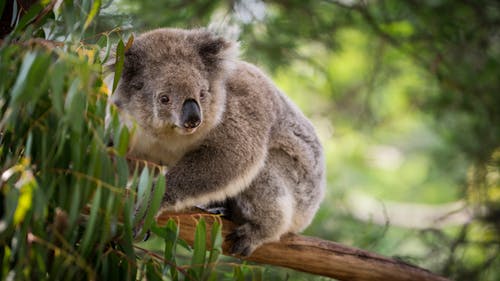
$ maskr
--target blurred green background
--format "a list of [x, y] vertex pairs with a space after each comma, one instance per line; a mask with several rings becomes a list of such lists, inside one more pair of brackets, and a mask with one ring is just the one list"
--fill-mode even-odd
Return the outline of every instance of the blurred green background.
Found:
[[[245, 0], [190, 1], [120, 0], [100, 3], [101, 9], [80, 39], [89, 44], [97, 41], [99, 34], [107, 33], [123, 37], [160, 27], [196, 28], [206, 26], [241, 43], [241, 58], [263, 68], [281, 89], [291, 97], [314, 123], [325, 149], [328, 173], [328, 184], [326, 198], [312, 225], [306, 230], [306, 234], [319, 237], [405, 260], [457, 280], [500, 280], [500, 2], [483, 0], [473, 1], [434, 0], [412, 1], [387, 0], [369, 1], [344, 0], [318, 1], [278, 1]], [[322, 278], [266, 266], [265, 272], [268, 279], [307, 280]], [[153, 248], [158, 240], [153, 239], [144, 245]]]

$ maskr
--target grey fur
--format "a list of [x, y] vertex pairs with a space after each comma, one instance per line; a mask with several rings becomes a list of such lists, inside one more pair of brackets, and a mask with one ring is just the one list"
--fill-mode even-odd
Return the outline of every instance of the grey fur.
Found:
[[[124, 72], [112, 100], [119, 107], [121, 120], [129, 126], [137, 126], [129, 151], [129, 156], [151, 161], [168, 166], [167, 179], [167, 191], [164, 197], [163, 208], [177, 210], [198, 205], [204, 205], [222, 202], [230, 208], [231, 217], [241, 224], [227, 239], [233, 242], [232, 253], [242, 255], [249, 255], [262, 243], [278, 240], [283, 233], [302, 231], [311, 221], [323, 197], [325, 180], [322, 148], [311, 124], [298, 109], [273, 84], [259, 69], [252, 65], [237, 59], [237, 44], [217, 36], [205, 30], [158, 29], [146, 33], [136, 38], [131, 48], [126, 52]], [[201, 124], [194, 128], [183, 126], [181, 121], [186, 100], [194, 100], [199, 106]]]

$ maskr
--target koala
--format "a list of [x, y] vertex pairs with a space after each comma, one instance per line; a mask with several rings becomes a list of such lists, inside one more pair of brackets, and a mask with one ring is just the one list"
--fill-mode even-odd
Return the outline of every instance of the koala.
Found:
[[118, 109], [121, 122], [136, 129], [131, 138], [128, 157], [150, 161], [167, 167], [166, 177], [167, 187], [162, 203], [162, 209], [177, 211], [199, 205], [221, 205], [228, 209], [228, 216], [239, 225], [226, 239], [231, 242], [230, 253], [236, 255], [247, 256], [264, 243], [279, 240], [282, 235], [288, 232], [299, 232], [309, 225], [323, 198], [325, 185], [325, 168], [322, 147], [312, 125], [295, 105], [283, 94], [263, 72], [253, 65], [238, 59], [238, 44], [203, 29], [186, 30], [162, 28], [144, 33], [136, 38], [131, 46], [125, 53], [124, 68], [116, 90], [111, 97], [112, 102]]

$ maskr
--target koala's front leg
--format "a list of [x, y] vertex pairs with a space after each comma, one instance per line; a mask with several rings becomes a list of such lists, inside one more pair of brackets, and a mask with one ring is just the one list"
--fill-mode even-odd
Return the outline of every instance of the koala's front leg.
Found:
[[[179, 210], [197, 205], [202, 205], [217, 201], [221, 201], [225, 199], [236, 195], [249, 186], [251, 182], [255, 177], [263, 166], [266, 158], [266, 153], [264, 149], [252, 149], [252, 151], [241, 151], [241, 149], [234, 146], [228, 146], [222, 147], [206, 145], [186, 154], [179, 162], [168, 171], [166, 176], [167, 188], [164, 198], [163, 205], [164, 209]], [[251, 146], [257, 148], [260, 146]]]
[[288, 187], [294, 184], [287, 174], [287, 167], [282, 167], [283, 162], [277, 161], [273, 157], [276, 153], [271, 152], [266, 162], [266, 166], [261, 170], [248, 189], [239, 194], [234, 198], [233, 215], [232, 219], [237, 221], [241, 224], [225, 239], [232, 242], [230, 252], [237, 255], [246, 256], [250, 255], [254, 250], [264, 243], [278, 240], [285, 233], [290, 230], [292, 219], [295, 214], [295, 201]]

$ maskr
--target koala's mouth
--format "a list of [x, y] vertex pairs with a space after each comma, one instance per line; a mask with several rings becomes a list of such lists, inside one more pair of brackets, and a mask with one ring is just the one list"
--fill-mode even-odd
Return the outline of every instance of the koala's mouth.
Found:
[[176, 126], [175, 127], [174, 129], [178, 134], [183, 135], [188, 135], [192, 134], [196, 132], [200, 126], [199, 125], [195, 127]]

